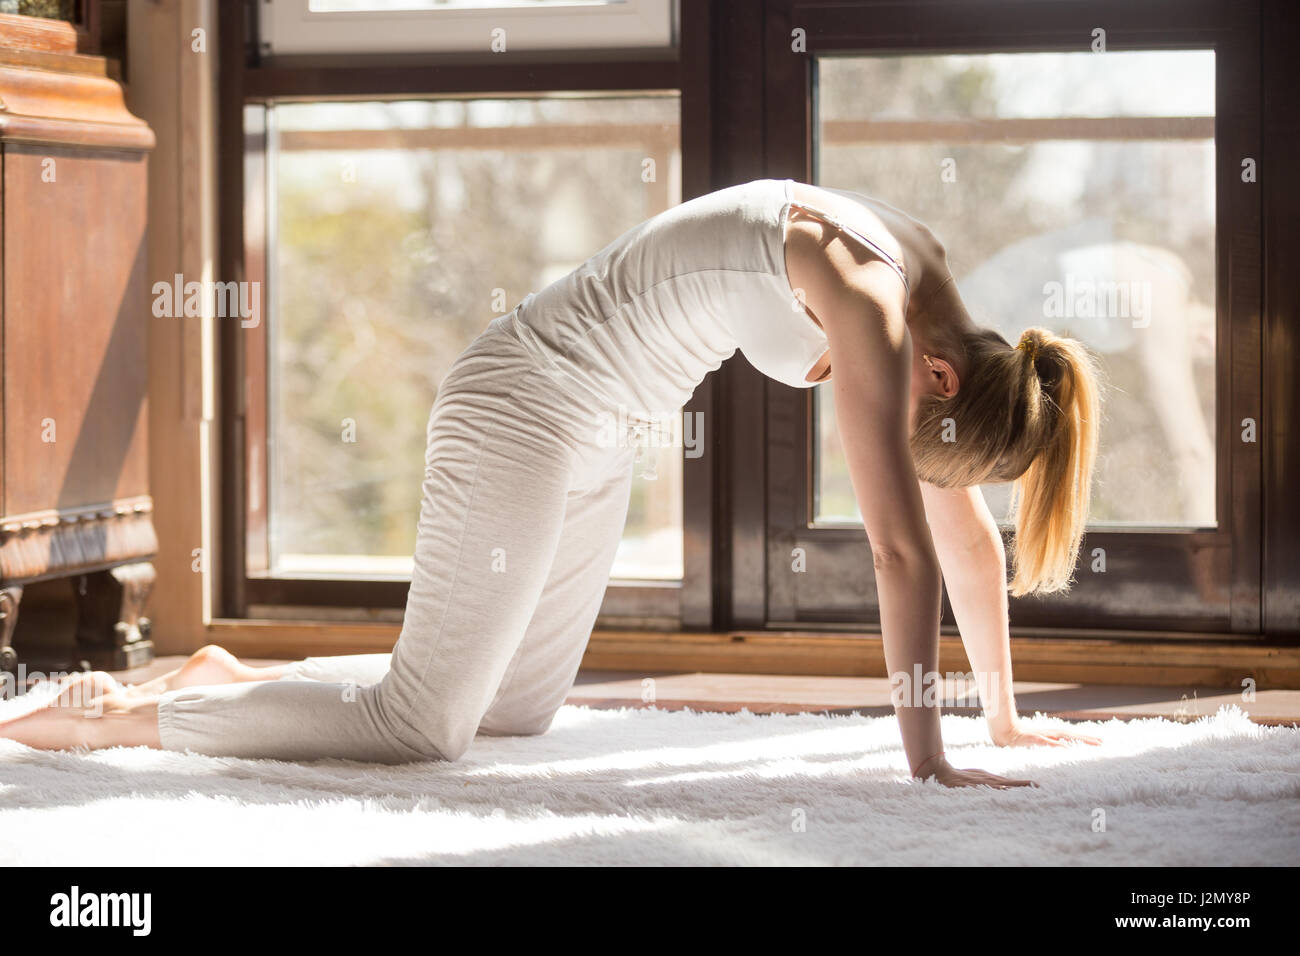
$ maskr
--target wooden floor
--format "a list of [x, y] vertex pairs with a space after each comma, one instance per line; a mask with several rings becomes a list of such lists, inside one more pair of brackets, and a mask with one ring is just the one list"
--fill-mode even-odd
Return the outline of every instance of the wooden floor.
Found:
[[[892, 713], [887, 679], [703, 673], [632, 674], [624, 672], [582, 671], [568, 699], [570, 703], [605, 708], [653, 706], [665, 709], [689, 708], [702, 711], [732, 712], [744, 709], [757, 713], [818, 713], [884, 715]], [[1215, 713], [1222, 704], [1236, 705], [1260, 724], [1300, 726], [1300, 690], [1268, 690], [1258, 692], [1253, 701], [1243, 701], [1240, 693], [1216, 688], [1182, 688], [1015, 682], [1017, 704], [1022, 714], [1042, 713], [1073, 720], [1097, 720], [1157, 716], [1186, 721]], [[179, 666], [184, 657], [161, 657], [147, 667], [116, 673], [118, 679], [136, 684]], [[979, 714], [978, 707], [947, 707], [945, 712]], [[246, 659], [248, 663], [270, 665], [284, 661]]]

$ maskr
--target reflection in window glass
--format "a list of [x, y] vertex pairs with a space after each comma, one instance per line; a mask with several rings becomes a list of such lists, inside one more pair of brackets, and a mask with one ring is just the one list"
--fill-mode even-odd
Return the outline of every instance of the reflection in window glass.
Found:
[[[269, 554], [271, 575], [409, 575], [419, 512], [427, 420], [438, 386], [455, 358], [493, 318], [572, 269], [626, 229], [680, 202], [679, 111], [676, 96], [560, 97], [284, 104], [268, 108], [268, 161], [272, 178], [268, 390]], [[681, 449], [660, 448], [656, 481], [636, 477], [626, 529], [614, 577], [681, 578]], [[655, 161], [654, 182], [642, 181], [648, 158]]]
[[[1081, 340], [1100, 357], [1108, 384], [1090, 521], [1091, 525], [1215, 526], [1215, 245], [1214, 60], [1212, 51], [820, 58], [815, 183], [861, 193], [890, 203], [930, 226], [944, 243], [958, 287], [976, 323], [995, 328], [1013, 344], [1026, 326], [1041, 325]], [[860, 521], [835, 427], [829, 383], [818, 388], [814, 519], [821, 522]], [[1005, 521], [1010, 485], [983, 488], [994, 514]]]

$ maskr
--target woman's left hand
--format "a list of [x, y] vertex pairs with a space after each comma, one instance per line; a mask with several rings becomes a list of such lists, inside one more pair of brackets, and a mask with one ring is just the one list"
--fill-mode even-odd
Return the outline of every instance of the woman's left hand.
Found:
[[997, 746], [1009, 747], [1056, 746], [1067, 746], [1073, 743], [1082, 743], [1090, 745], [1100, 745], [1102, 741], [1096, 737], [1063, 731], [1036, 731], [1018, 722], [990, 733]]

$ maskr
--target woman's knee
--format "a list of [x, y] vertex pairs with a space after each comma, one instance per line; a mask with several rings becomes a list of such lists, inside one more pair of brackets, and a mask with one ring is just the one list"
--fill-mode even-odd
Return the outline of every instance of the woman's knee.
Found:
[[432, 734], [420, 732], [413, 734], [390, 735], [390, 740], [395, 746], [410, 754], [408, 761], [442, 761], [453, 762], [461, 759], [468, 750], [473, 740], [473, 733], [467, 736], [462, 733], [450, 734]]
[[381, 727], [394, 748], [411, 754], [411, 760], [432, 760], [453, 761], [458, 760], [469, 750], [476, 732], [478, 722], [460, 720], [438, 712], [420, 712], [418, 708], [403, 708], [400, 703], [400, 696], [395, 695], [390, 679], [387, 677], [379, 683], [362, 689], [361, 694], [369, 696], [373, 718]]
[[481, 733], [492, 736], [539, 736], [548, 732], [555, 718], [555, 710], [544, 713], [497, 715], [483, 722], [478, 729]]
[[477, 729], [477, 722], [444, 719], [436, 721], [436, 725], [423, 727], [422, 732], [423, 737], [437, 759], [448, 761], [456, 761], [462, 758], [472, 745]]
[[448, 721], [444, 719], [416, 726], [414, 734], [393, 734], [393, 738], [400, 741], [402, 745], [418, 753], [420, 759], [454, 762], [462, 758], [470, 748], [476, 736], [480, 732], [490, 736], [537, 736], [547, 733], [553, 723], [554, 713], [523, 718], [515, 717], [498, 725], [482, 725], [474, 721]]

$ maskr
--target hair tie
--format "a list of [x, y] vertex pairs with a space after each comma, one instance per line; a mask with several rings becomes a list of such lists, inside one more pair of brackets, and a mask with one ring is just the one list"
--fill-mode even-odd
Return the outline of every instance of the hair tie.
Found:
[[1036, 362], [1038, 355], [1038, 346], [1036, 342], [1031, 339], [1026, 337], [1021, 339], [1015, 349], [1028, 352], [1031, 362]]

